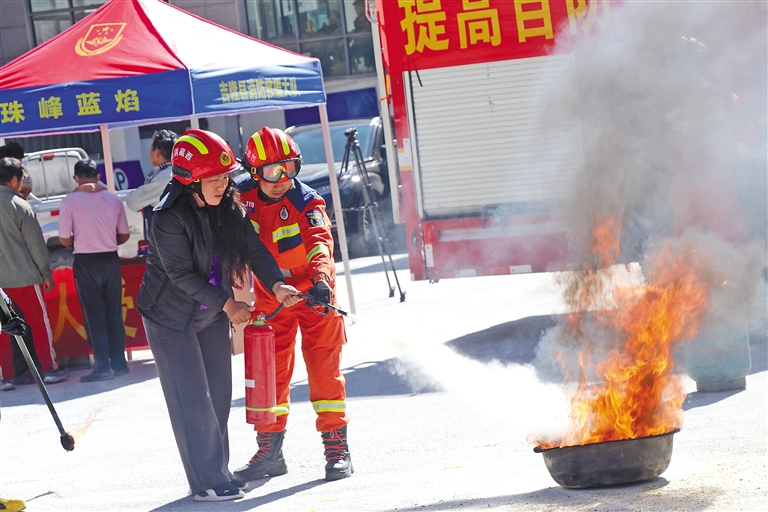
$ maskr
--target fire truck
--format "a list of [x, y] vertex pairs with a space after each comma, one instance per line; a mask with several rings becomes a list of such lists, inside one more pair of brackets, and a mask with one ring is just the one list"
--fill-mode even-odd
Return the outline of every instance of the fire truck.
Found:
[[[438, 280], [444, 278], [565, 270], [571, 253], [564, 223], [557, 219], [556, 207], [585, 160], [578, 110], [573, 55], [561, 50], [555, 39], [597, 30], [610, 19], [610, 1], [544, 0], [376, 0], [376, 10], [387, 89], [396, 135], [400, 191], [400, 215], [405, 227], [411, 276], [413, 280]], [[559, 84], [555, 94], [549, 86]]]

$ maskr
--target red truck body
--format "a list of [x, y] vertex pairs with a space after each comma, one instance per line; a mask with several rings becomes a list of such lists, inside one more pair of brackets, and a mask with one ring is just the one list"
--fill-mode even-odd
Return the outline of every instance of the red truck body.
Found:
[[[578, 172], [584, 159], [578, 117], [578, 106], [561, 102], [567, 114], [541, 125], [537, 119], [547, 117], [548, 101], [542, 101], [543, 86], [561, 76], [572, 76], [575, 63], [556, 39], [597, 30], [611, 18], [608, 0], [376, 0], [377, 17], [389, 98], [396, 132], [400, 186], [400, 216], [405, 225], [412, 280], [561, 270], [566, 268], [570, 253], [566, 229], [552, 216], [559, 197], [563, 197], [567, 178]], [[535, 130], [546, 130], [546, 137], [529, 137]], [[568, 153], [553, 160], [548, 156], [559, 151]], [[566, 140], [562, 147], [552, 146], [552, 140]]]

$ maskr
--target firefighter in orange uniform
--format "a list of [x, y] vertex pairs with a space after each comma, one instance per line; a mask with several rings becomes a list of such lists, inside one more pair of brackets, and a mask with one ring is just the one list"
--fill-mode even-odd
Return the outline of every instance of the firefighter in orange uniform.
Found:
[[[252, 177], [240, 185], [241, 197], [254, 228], [282, 270], [286, 283], [314, 296], [315, 300], [335, 305], [335, 264], [333, 258], [333, 238], [324, 200], [312, 189], [296, 179], [301, 162], [300, 150], [289, 135], [278, 129], [265, 127], [249, 138], [244, 158], [251, 168]], [[347, 425], [345, 380], [340, 370], [341, 350], [346, 338], [343, 317], [331, 310], [325, 317], [307, 306], [281, 310], [270, 322], [275, 334], [277, 422], [270, 425], [256, 425], [258, 450], [246, 465], [235, 472], [238, 478], [247, 481], [284, 474], [287, 470], [282, 448], [290, 406], [289, 385], [294, 366], [294, 349], [297, 331], [301, 331], [301, 347], [307, 370], [311, 402], [317, 414], [316, 427], [321, 434], [326, 460], [326, 480], [337, 480], [351, 476], [353, 469], [347, 441]], [[257, 310], [269, 314], [280, 305], [258, 280], [253, 280]]]

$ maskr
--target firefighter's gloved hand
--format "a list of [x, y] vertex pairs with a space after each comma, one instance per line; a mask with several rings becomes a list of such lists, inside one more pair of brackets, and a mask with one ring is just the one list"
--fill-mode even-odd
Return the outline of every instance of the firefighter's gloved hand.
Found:
[[322, 280], [318, 280], [313, 287], [309, 289], [309, 294], [312, 295], [315, 301], [321, 303], [330, 303], [332, 293], [330, 288], [326, 282]]
[[13, 335], [23, 336], [26, 331], [27, 325], [25, 321], [18, 317], [14, 317], [5, 322], [2, 323], [2, 331], [7, 333]]

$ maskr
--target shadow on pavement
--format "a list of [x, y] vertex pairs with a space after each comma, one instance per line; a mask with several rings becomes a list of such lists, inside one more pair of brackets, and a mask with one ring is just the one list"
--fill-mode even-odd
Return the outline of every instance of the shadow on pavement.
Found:
[[448, 347], [467, 357], [483, 362], [499, 361], [503, 363], [513, 363], [522, 364], [531, 363], [536, 357], [536, 348], [543, 333], [557, 324], [558, 315], [529, 316], [522, 319], [497, 325], [490, 328], [457, 338], [446, 343]]
[[697, 511], [710, 509], [712, 501], [704, 497], [718, 492], [716, 489], [703, 489], [699, 486], [686, 489], [665, 490], [669, 482], [664, 478], [658, 477], [650, 481], [634, 484], [591, 489], [568, 489], [560, 487], [553, 487], [527, 493], [463, 500], [454, 500], [418, 506], [418, 511], [437, 511], [461, 509], [475, 510], [504, 507], [505, 510], [529, 510], [544, 511], [568, 509], [573, 510], [608, 511], [662, 510]]
[[[308, 482], [285, 489], [267, 494], [263, 496], [258, 496], [249, 497], [249, 494], [263, 485], [272, 478], [267, 478], [261, 480], [249, 482], [249, 489], [245, 491], [246, 498], [232, 501], [211, 502], [216, 508], [216, 510], [237, 511], [253, 510], [259, 506], [274, 502], [327, 483], [325, 480], [317, 480]], [[196, 508], [205, 507], [204, 503], [194, 502], [192, 497], [184, 497], [151, 510], [150, 512], [179, 511], [185, 511]]]
[[700, 392], [693, 392], [688, 394], [683, 404], [683, 410], [685, 411], [699, 407], [707, 406], [726, 399], [738, 393], [745, 391], [745, 389], [740, 389], [738, 390], [720, 392], [708, 392], [704, 393]]
[[[45, 388], [54, 404], [101, 393], [153, 379], [157, 377], [154, 359], [136, 360], [128, 362], [130, 373], [126, 375], [117, 377], [111, 380], [86, 383], [79, 382], [81, 376], [91, 373], [92, 368], [68, 369], [70, 375], [67, 380], [53, 384], [45, 384]], [[1, 395], [2, 407], [10, 407], [34, 404], [46, 404], [36, 384], [17, 386], [13, 391], [4, 391]]]

